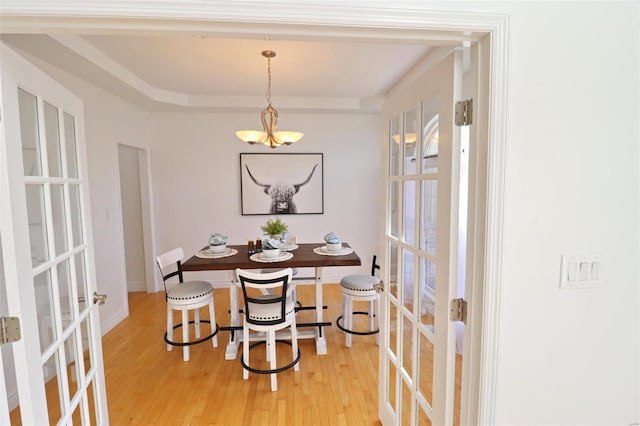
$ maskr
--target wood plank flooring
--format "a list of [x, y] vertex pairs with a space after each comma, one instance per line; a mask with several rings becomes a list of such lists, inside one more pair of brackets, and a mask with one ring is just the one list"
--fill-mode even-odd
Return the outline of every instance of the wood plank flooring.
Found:
[[[249, 380], [242, 380], [242, 369], [238, 360], [228, 361], [224, 359], [224, 350], [229, 332], [220, 332], [218, 348], [212, 348], [209, 343], [192, 346], [190, 362], [183, 362], [181, 347], [167, 353], [162, 337], [166, 321], [164, 294], [130, 293], [129, 298], [131, 315], [103, 338], [110, 420], [113, 425], [134, 424], [289, 425], [377, 425], [377, 378], [378, 348], [375, 343], [375, 336], [354, 336], [354, 343], [351, 349], [344, 348], [344, 335], [334, 326], [326, 328], [328, 355], [316, 355], [314, 340], [300, 340], [301, 359], [299, 372], [288, 370], [278, 375], [278, 391], [270, 392], [269, 376], [250, 374]], [[338, 285], [324, 285], [325, 300], [330, 307], [324, 315], [334, 321], [342, 304]], [[228, 289], [216, 289], [214, 295], [219, 324], [228, 324]], [[300, 286], [297, 297], [306, 304], [313, 304], [313, 286]], [[280, 345], [277, 359], [290, 360], [290, 346]], [[310, 321], [314, 313], [310, 311], [300, 311], [298, 322]], [[257, 362], [264, 351], [258, 348], [251, 352]]]
[[[378, 425], [378, 347], [375, 343], [375, 336], [354, 336], [352, 348], [344, 347], [344, 335], [335, 325], [335, 319], [340, 315], [341, 297], [339, 284], [324, 285], [325, 318], [333, 322], [333, 326], [324, 328], [329, 354], [316, 356], [314, 340], [299, 340], [301, 353], [300, 371], [289, 370], [278, 374], [278, 390], [271, 393], [269, 375], [250, 374], [248, 381], [242, 379], [242, 368], [238, 360], [224, 360], [224, 354], [229, 332], [220, 332], [218, 348], [213, 348], [209, 342], [191, 346], [191, 361], [183, 362], [181, 348], [177, 347], [168, 353], [162, 337], [166, 326], [166, 306], [163, 292], [153, 294], [129, 293], [130, 316], [103, 337], [103, 348], [110, 421], [114, 425]], [[218, 323], [225, 326], [229, 321], [229, 298], [227, 289], [215, 289], [214, 294]], [[314, 303], [314, 286], [299, 286], [298, 297], [306, 306]], [[458, 424], [460, 386], [459, 369], [461, 358], [457, 358], [455, 425]], [[288, 363], [291, 355], [290, 346], [278, 345], [279, 365]], [[315, 311], [299, 311], [298, 322], [313, 321]], [[49, 402], [50, 419], [60, 418], [56, 399]], [[260, 347], [252, 351], [252, 365], [264, 358], [264, 350]], [[11, 425], [20, 425], [19, 407], [11, 413]], [[366, 316], [355, 316], [356, 327], [366, 328]], [[207, 318], [207, 309], [201, 309], [203, 318]], [[179, 315], [174, 314], [174, 323], [180, 322]], [[203, 333], [207, 332], [209, 324], [203, 324]], [[55, 388], [55, 379], [46, 384]]]

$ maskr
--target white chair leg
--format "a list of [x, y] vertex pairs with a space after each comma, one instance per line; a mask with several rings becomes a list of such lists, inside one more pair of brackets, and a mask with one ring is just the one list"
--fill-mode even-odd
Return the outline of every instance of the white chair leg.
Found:
[[[188, 310], [184, 309], [182, 311], [182, 327], [183, 343], [188, 342], [189, 336], [189, 325]], [[189, 345], [184, 345], [183, 348], [183, 361], [189, 361]]]
[[[344, 297], [345, 303], [344, 323], [346, 324], [345, 328], [348, 330], [353, 330], [353, 320], [352, 322], [353, 314], [353, 303], [351, 297]], [[352, 333], [345, 333], [346, 337], [345, 338], [345, 344], [347, 348], [352, 346]]]
[[[243, 360], [245, 365], [249, 366], [249, 331], [246, 321], [243, 326]], [[249, 371], [243, 368], [243, 379], [248, 379], [249, 375]]]
[[[275, 331], [272, 330], [268, 332], [268, 336], [269, 334], [268, 340], [270, 344], [270, 369], [272, 370], [276, 369], [276, 350], [275, 335]], [[276, 392], [277, 388], [277, 377], [276, 373], [271, 373], [271, 390]]]
[[[173, 311], [170, 306], [171, 305], [167, 304], [167, 338], [169, 341], [173, 341]], [[167, 344], [167, 351], [172, 351], [173, 345]]]
[[195, 334], [196, 338], [200, 338], [201, 336], [200, 323], [200, 309], [198, 308], [199, 309], [194, 309], [194, 316]]
[[[211, 333], [214, 333], [216, 326], [215, 308], [213, 299], [212, 298], [209, 304], [210, 327]], [[218, 345], [217, 335], [212, 338], [212, 344], [215, 349]]]
[[[295, 319], [295, 317], [290, 326], [291, 333], [292, 349], [292, 360], [293, 362], [296, 358], [298, 354], [297, 330], [297, 328]], [[294, 365], [294, 371], [299, 371], [300, 365], [299, 367], [299, 362]]]

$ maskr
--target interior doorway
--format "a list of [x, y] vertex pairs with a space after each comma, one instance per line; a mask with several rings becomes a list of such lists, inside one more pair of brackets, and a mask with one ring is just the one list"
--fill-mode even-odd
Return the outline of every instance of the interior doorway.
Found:
[[148, 231], [149, 216], [148, 205], [145, 201], [149, 193], [148, 182], [146, 178], [147, 162], [147, 154], [145, 150], [135, 147], [122, 144], [118, 144], [118, 155], [120, 190], [126, 272], [127, 292], [139, 292], [152, 291], [153, 275], [149, 274], [147, 258], [150, 253], [146, 235]]

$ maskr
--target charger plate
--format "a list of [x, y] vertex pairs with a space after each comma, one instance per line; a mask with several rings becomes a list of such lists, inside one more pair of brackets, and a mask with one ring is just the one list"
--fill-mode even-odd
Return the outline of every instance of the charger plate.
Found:
[[195, 253], [195, 256], [199, 258], [210, 259], [223, 258], [233, 256], [239, 252], [235, 249], [226, 247], [228, 248], [222, 252], [213, 252], [208, 249], [204, 249], [199, 251]]
[[347, 255], [353, 253], [353, 249], [349, 247], [344, 247], [340, 250], [332, 251], [328, 250], [326, 246], [321, 246], [313, 249], [313, 252], [319, 255], [330, 256], [340, 256]]
[[288, 252], [284, 252], [286, 253], [282, 253], [279, 257], [269, 258], [265, 257], [262, 253], [256, 253], [250, 256], [250, 260], [257, 262], [264, 263], [271, 263], [285, 261], [291, 259], [293, 256], [293, 254]]

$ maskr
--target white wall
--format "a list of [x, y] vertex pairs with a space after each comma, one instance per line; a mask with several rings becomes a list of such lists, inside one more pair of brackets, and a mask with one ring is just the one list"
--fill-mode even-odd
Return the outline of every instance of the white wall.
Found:
[[[324, 214], [280, 216], [300, 242], [320, 242], [326, 232], [334, 231], [353, 247], [363, 260], [363, 268], [326, 268], [324, 273], [327, 280], [338, 281], [343, 274], [367, 271], [370, 267], [371, 256], [376, 252], [379, 221], [379, 146], [381, 122], [379, 115], [344, 115], [280, 113], [279, 129], [301, 130], [306, 135], [297, 144], [273, 150], [265, 146], [249, 145], [235, 137], [235, 130], [259, 126], [259, 112], [253, 113], [163, 113], [153, 114], [152, 170], [154, 178], [154, 203], [156, 210], [157, 249], [160, 253], [181, 245], [187, 257], [206, 245], [209, 234], [219, 232], [228, 235], [228, 244], [246, 244], [247, 239], [254, 239], [262, 235], [260, 228], [270, 216], [241, 216], [239, 154], [243, 152], [264, 153], [323, 153], [324, 167]], [[227, 274], [220, 271], [189, 275], [215, 281], [226, 279]]]
[[[509, 134], [506, 177], [503, 281], [500, 314], [496, 422], [500, 424], [628, 424], [639, 419], [639, 269], [638, 146], [639, 40], [638, 3], [556, 2], [552, 3], [500, 4], [497, 9], [510, 14]], [[560, 254], [585, 254], [598, 253], [602, 256], [600, 288], [581, 290], [559, 290]]]

